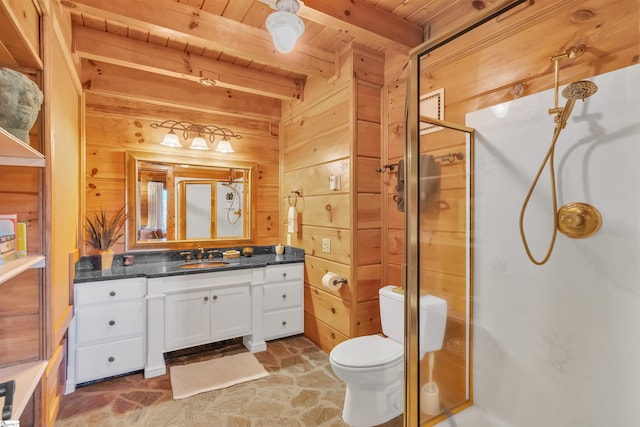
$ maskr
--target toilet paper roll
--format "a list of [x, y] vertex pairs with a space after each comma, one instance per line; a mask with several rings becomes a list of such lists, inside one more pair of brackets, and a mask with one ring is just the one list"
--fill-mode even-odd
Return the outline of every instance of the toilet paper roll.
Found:
[[342, 285], [342, 279], [337, 273], [327, 272], [322, 279], [322, 285], [331, 290], [336, 291], [340, 289]]

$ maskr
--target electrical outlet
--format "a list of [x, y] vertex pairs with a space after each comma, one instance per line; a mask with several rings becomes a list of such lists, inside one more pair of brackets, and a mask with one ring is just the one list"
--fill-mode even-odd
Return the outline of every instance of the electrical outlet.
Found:
[[330, 253], [331, 251], [331, 240], [329, 239], [322, 239], [322, 252], [326, 253]]

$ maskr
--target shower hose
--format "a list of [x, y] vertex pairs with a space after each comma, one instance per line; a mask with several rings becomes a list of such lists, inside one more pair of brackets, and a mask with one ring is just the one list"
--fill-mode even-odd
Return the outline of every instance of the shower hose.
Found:
[[[563, 125], [557, 125], [555, 129], [551, 144], [523, 203], [519, 219], [519, 226], [521, 238], [528, 257], [534, 264], [539, 265], [545, 264], [551, 256], [557, 235], [558, 222], [557, 217], [557, 198], [554, 160], [555, 146]], [[544, 258], [539, 261], [534, 258], [529, 247], [524, 230], [524, 217], [527, 206], [535, 188], [548, 160], [549, 163], [552, 198], [553, 220], [553, 230], [550, 243]]]

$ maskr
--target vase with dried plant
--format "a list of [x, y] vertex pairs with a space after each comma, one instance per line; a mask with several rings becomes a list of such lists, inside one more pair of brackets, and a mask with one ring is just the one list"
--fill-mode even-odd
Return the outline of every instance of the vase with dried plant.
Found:
[[117, 211], [113, 215], [109, 216], [107, 209], [103, 208], [86, 217], [84, 226], [86, 234], [86, 243], [92, 247], [94, 255], [99, 255], [92, 258], [94, 269], [111, 269], [114, 253], [112, 247], [124, 234], [124, 226], [131, 213], [123, 206]]

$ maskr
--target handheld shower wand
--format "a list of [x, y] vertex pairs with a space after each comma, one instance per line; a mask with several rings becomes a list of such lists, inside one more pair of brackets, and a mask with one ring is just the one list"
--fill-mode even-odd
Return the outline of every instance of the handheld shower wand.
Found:
[[596, 93], [598, 89], [595, 83], [588, 81], [579, 81], [569, 84], [562, 92], [562, 96], [566, 98], [567, 102], [559, 114], [556, 118], [557, 124], [560, 128], [564, 128], [574, 107], [576, 100], [580, 99], [582, 100]]
[[[579, 48], [569, 49], [565, 54], [551, 58], [555, 63], [555, 85], [554, 98], [555, 104], [554, 108], [549, 109], [549, 114], [556, 114], [554, 119], [555, 125], [552, 141], [541, 165], [523, 203], [519, 220], [519, 225], [521, 237], [527, 255], [532, 262], [537, 265], [545, 264], [551, 256], [557, 235], [558, 226], [557, 211], [557, 200], [554, 158], [556, 142], [562, 130], [566, 125], [577, 99], [584, 99], [594, 94], [597, 90], [595, 83], [588, 81], [579, 81], [569, 84], [561, 93], [567, 100], [564, 107], [557, 107], [558, 77], [558, 60], [564, 57], [576, 57], [571, 54], [578, 55], [585, 51], [583, 46], [581, 52], [574, 50]], [[550, 243], [546, 254], [542, 260], [535, 259], [530, 250], [524, 230], [524, 217], [527, 206], [544, 168], [549, 161], [551, 187], [552, 193], [553, 229]]]

